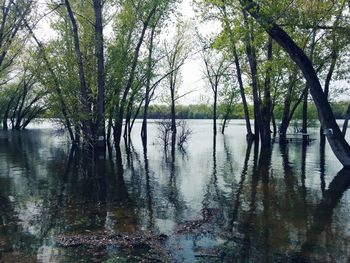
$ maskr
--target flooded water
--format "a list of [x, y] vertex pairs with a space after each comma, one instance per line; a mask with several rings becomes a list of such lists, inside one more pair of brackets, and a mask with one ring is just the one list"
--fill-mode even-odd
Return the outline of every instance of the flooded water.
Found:
[[135, 124], [131, 150], [129, 154], [121, 148], [121, 160], [116, 157], [114, 149], [110, 150], [106, 160], [95, 160], [93, 156], [86, 156], [77, 150], [72, 151], [65, 135], [59, 133], [48, 123], [32, 126], [30, 130], [23, 132], [0, 132], [0, 262], [140, 262], [245, 262], [349, 262], [350, 258], [350, 171], [342, 169], [327, 143], [323, 147], [318, 138], [319, 129], [311, 130], [313, 140], [307, 146], [300, 142], [293, 142], [284, 147], [275, 142], [271, 151], [262, 151], [254, 145], [248, 145], [245, 139], [245, 128], [242, 121], [231, 121], [224, 136], [219, 133], [214, 141], [210, 120], [188, 121], [193, 133], [184, 151], [177, 151], [173, 160], [158, 143], [156, 123], [150, 124], [148, 149], [144, 151], [139, 135], [140, 123]]

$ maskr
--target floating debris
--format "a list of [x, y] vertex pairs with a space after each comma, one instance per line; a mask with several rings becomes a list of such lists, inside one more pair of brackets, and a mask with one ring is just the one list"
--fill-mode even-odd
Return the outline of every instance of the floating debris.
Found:
[[57, 237], [56, 240], [58, 244], [64, 247], [68, 247], [84, 245], [90, 245], [98, 247], [106, 246], [111, 245], [116, 245], [122, 247], [136, 248], [145, 249], [151, 249], [155, 243], [158, 243], [167, 239], [167, 235], [163, 234], [158, 235], [147, 232], [139, 233], [128, 235], [113, 234], [109, 234], [105, 232], [92, 232], [90, 231], [82, 234], [70, 235], [65, 235]]
[[174, 232], [177, 233], [187, 233], [200, 232], [204, 233], [208, 232], [211, 228], [209, 226], [210, 223], [216, 218], [219, 213], [219, 209], [215, 208], [204, 208], [201, 210], [203, 219], [189, 220], [185, 221], [183, 225]]

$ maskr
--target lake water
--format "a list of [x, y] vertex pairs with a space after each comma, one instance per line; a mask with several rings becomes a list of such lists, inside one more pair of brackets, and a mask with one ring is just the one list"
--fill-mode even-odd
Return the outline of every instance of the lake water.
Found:
[[58, 132], [52, 122], [33, 125], [25, 132], [0, 132], [0, 262], [140, 262], [149, 262], [350, 262], [350, 194], [348, 190], [350, 171], [343, 170], [327, 143], [322, 147], [318, 138], [319, 128], [310, 129], [312, 140], [307, 146], [300, 142], [292, 142], [285, 146], [274, 143], [271, 151], [262, 151], [254, 145], [248, 145], [245, 139], [245, 129], [243, 121], [231, 121], [224, 136], [218, 133], [214, 144], [211, 120], [190, 120], [188, 125], [194, 131], [184, 151], [177, 150], [174, 160], [157, 142], [157, 126], [154, 122], [149, 125], [149, 145], [146, 153], [143, 149], [139, 134], [140, 122], [135, 123], [131, 150], [128, 155], [126, 149], [121, 149], [122, 161], [117, 159], [113, 149], [105, 160], [96, 160], [77, 151], [72, 151], [65, 135]]

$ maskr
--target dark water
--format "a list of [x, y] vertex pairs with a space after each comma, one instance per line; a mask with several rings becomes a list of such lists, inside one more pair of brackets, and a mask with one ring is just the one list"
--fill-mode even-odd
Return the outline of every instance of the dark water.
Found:
[[[156, 142], [156, 125], [150, 124], [149, 145], [146, 154], [139, 138], [140, 123], [136, 123], [130, 155], [122, 148], [122, 162], [115, 157], [114, 151], [105, 161], [97, 160], [78, 151], [71, 151], [65, 136], [50, 128], [51, 124], [42, 124], [22, 133], [0, 133], [0, 262], [138, 262], [135, 256], [149, 253], [149, 247], [122, 247], [111, 244], [96, 248], [95, 244], [64, 247], [57, 242], [58, 237], [81, 235], [92, 236], [96, 233], [115, 234], [132, 237], [136, 233], [155, 235], [166, 234], [166, 238], [159, 242], [159, 250], [171, 254], [164, 258], [156, 251], [159, 261], [180, 262], [297, 262], [303, 261], [318, 262], [350, 262], [350, 193], [347, 189], [350, 183], [350, 171], [343, 170], [331, 151], [327, 142], [323, 148], [318, 139], [318, 129], [314, 129], [311, 137], [316, 139], [306, 146], [299, 142], [293, 142], [284, 147], [275, 142], [271, 151], [262, 151], [254, 145], [247, 145], [243, 123], [238, 121], [230, 123], [225, 136], [218, 135], [215, 144], [211, 132], [211, 121], [189, 121], [193, 134], [185, 151], [177, 151], [174, 160]], [[148, 262], [154, 262], [156, 257], [149, 257]]]

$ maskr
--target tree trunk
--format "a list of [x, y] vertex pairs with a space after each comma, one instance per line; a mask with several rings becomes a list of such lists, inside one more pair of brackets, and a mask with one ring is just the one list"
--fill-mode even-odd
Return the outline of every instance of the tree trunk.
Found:
[[172, 146], [173, 148], [176, 143], [176, 135], [177, 131], [176, 126], [176, 117], [175, 100], [175, 87], [171, 87], [171, 122], [172, 140]]
[[64, 118], [65, 124], [68, 131], [68, 133], [72, 142], [76, 142], [74, 135], [70, 119], [68, 113], [66, 104], [60, 87], [59, 81], [51, 66], [49, 61], [47, 57], [46, 56], [44, 48], [42, 44], [36, 37], [34, 33], [31, 28], [25, 20], [25, 25], [31, 35], [38, 46], [39, 50], [42, 55], [44, 61], [52, 77], [53, 78], [55, 91], [58, 97], [59, 102], [60, 106], [60, 109]]
[[142, 126], [141, 131], [141, 137], [144, 145], [147, 145], [147, 126], [148, 108], [150, 101], [151, 78], [152, 76], [152, 64], [153, 44], [155, 31], [156, 27], [154, 26], [153, 25], [151, 33], [149, 49], [147, 65], [147, 79], [145, 95], [145, 100], [143, 118]]
[[116, 145], [119, 145], [121, 138], [123, 122], [124, 110], [128, 94], [132, 86], [135, 76], [136, 67], [138, 63], [138, 60], [141, 46], [143, 42], [145, 34], [151, 19], [154, 15], [156, 11], [156, 6], [154, 6], [147, 17], [143, 24], [143, 27], [137, 44], [135, 48], [135, 52], [131, 66], [130, 74], [123, 94], [117, 114], [115, 126], [113, 127], [114, 133], [114, 140]]
[[215, 137], [217, 133], [217, 99], [218, 87], [215, 87], [214, 92], [214, 96], [213, 113], [213, 133]]
[[26, 97], [28, 93], [28, 85], [30, 84], [25, 81], [27, 80], [24, 80], [23, 87], [23, 93], [21, 97], [21, 102], [18, 109], [16, 118], [16, 122], [14, 128], [14, 129], [19, 130], [21, 129], [22, 115], [23, 117], [22, 112], [26, 98]]
[[226, 126], [227, 120], [227, 113], [224, 118], [222, 126], [221, 133], [224, 134]]
[[[85, 138], [83, 139], [92, 139], [91, 128], [91, 120], [90, 121], [86, 118], [92, 118], [90, 110], [90, 101], [88, 95], [88, 88], [86, 83], [82, 56], [80, 46], [79, 40], [78, 29], [76, 21], [72, 10], [70, 5], [69, 0], [65, 0], [65, 5], [67, 10], [68, 16], [71, 22], [74, 41], [75, 53], [79, 71], [80, 91], [80, 100], [83, 108], [82, 121], [82, 128], [83, 134]], [[97, 19], [96, 22], [97, 24]]]
[[247, 28], [245, 39], [246, 43], [246, 51], [249, 63], [251, 73], [252, 81], [253, 96], [254, 108], [254, 119], [255, 135], [255, 139], [259, 140], [259, 135], [263, 141], [261, 145], [265, 145], [267, 143], [264, 139], [267, 137], [263, 134], [264, 130], [262, 126], [263, 122], [261, 114], [260, 103], [259, 91], [258, 82], [257, 63], [256, 58], [255, 49], [252, 45], [253, 39], [252, 40], [253, 35], [248, 31], [251, 31], [246, 12], [243, 10], [244, 23]]
[[283, 29], [273, 22], [262, 20], [256, 10], [258, 10], [256, 4], [250, 0], [243, 0], [245, 6], [252, 16], [256, 18], [260, 23], [266, 26], [266, 30], [271, 37], [289, 54], [292, 60], [296, 63], [303, 73], [309, 86], [312, 97], [316, 106], [321, 124], [326, 134], [329, 143], [334, 153], [340, 162], [346, 167], [350, 167], [350, 146], [346, 141], [337, 124], [329, 103], [323, 91], [319, 80], [310, 60], [303, 51], [291, 38]]
[[290, 76], [289, 81], [287, 93], [284, 100], [284, 106], [281, 123], [279, 130], [280, 138], [283, 140], [287, 139], [286, 138], [286, 133], [289, 125], [290, 107], [291, 104], [293, 87], [295, 82], [294, 81], [295, 76], [293, 73], [293, 76]]
[[307, 84], [306, 85], [306, 91], [304, 95], [303, 102], [302, 120], [302, 131], [303, 133], [307, 133], [308, 114], [308, 100], [309, 88]]
[[[335, 46], [335, 36], [333, 33], [332, 39], [333, 43], [332, 50], [331, 58], [331, 62], [326, 78], [324, 86], [324, 91], [325, 95], [327, 98], [328, 100], [330, 84], [335, 68], [338, 56], [334, 44]], [[320, 128], [320, 136], [321, 138], [324, 137], [322, 126]]]
[[8, 114], [10, 109], [9, 104], [3, 116], [3, 129], [4, 131], [8, 130], [8, 122], [7, 124], [8, 120]]
[[271, 113], [271, 117], [273, 129], [273, 136], [275, 137], [277, 133], [277, 128], [275, 116], [273, 110]]
[[250, 119], [248, 107], [245, 94], [242, 78], [241, 71], [241, 69], [237, 52], [235, 45], [234, 47], [234, 57], [237, 75], [237, 79], [239, 84], [239, 88], [243, 106], [245, 119], [247, 132], [247, 139], [250, 140], [254, 138], [254, 134], [252, 133]]
[[344, 137], [345, 137], [348, 126], [348, 124], [350, 117], [350, 105], [349, 103], [348, 108], [345, 116], [344, 125], [343, 123], [342, 133]]
[[[303, 104], [302, 127], [302, 131], [303, 133], [307, 133], [308, 119], [308, 104], [309, 86], [307, 82], [306, 84], [306, 90], [304, 95]], [[315, 48], [316, 30], [317, 29], [313, 29], [312, 34], [312, 40], [310, 48], [310, 59], [311, 65], [313, 62], [313, 57]], [[303, 137], [304, 140], [307, 137]]]
[[285, 135], [289, 126], [290, 123], [292, 119], [297, 108], [303, 100], [304, 97], [307, 91], [307, 87], [305, 87], [301, 95], [297, 101], [289, 111], [289, 115], [286, 120], [285, 125], [282, 131], [284, 132], [282, 134], [281, 132], [281, 136], [282, 142], [284, 138], [285, 140]]
[[109, 143], [110, 142], [111, 134], [113, 123], [113, 106], [112, 106], [109, 112], [108, 120], [107, 129], [106, 141]]
[[105, 120], [104, 116], [105, 112], [105, 89], [104, 66], [104, 58], [103, 35], [102, 7], [102, 0], [93, 0], [94, 9], [95, 17], [95, 50], [97, 62], [97, 106], [96, 104], [97, 111], [97, 115], [95, 127], [96, 131], [96, 138], [97, 136], [96, 146], [100, 149], [103, 156], [105, 155]]
[[246, 125], [247, 133], [246, 139], [250, 141], [250, 140], [254, 139], [254, 134], [252, 133], [250, 119], [248, 107], [245, 94], [242, 78], [241, 69], [238, 56], [233, 32], [229, 23], [229, 18], [228, 18], [225, 6], [224, 4], [223, 7], [225, 22], [226, 30], [228, 30], [230, 34], [230, 38], [233, 49], [234, 60], [236, 69], [238, 84], [239, 82], [239, 88], [243, 106]]
[[268, 66], [266, 70], [266, 74], [264, 86], [264, 95], [263, 100], [264, 98], [263, 104], [261, 109], [262, 121], [263, 121], [262, 125], [263, 131], [261, 135], [262, 145], [263, 145], [267, 146], [271, 144], [271, 132], [270, 128], [272, 107], [271, 92], [271, 66], [273, 46], [272, 39], [270, 36], [268, 39], [267, 48], [268, 52], [267, 53], [267, 60], [270, 64]]
[[231, 98], [229, 104], [230, 105], [227, 105], [225, 113], [223, 119], [223, 123], [221, 131], [222, 134], [224, 134], [226, 126], [231, 110], [231, 109], [233, 102], [234, 97], [232, 93]]
[[144, 107], [143, 118], [141, 132], [141, 137], [144, 145], [147, 145], [147, 139], [148, 135], [147, 133], [148, 119], [147, 121], [148, 115], [148, 111], [149, 103], [148, 101], [149, 93], [146, 92], [146, 95]]

